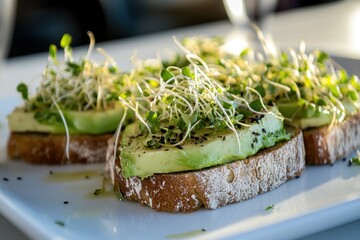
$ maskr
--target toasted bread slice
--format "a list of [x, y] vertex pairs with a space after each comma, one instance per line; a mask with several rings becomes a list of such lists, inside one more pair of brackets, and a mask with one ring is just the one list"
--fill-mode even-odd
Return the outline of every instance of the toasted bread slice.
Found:
[[69, 158], [68, 160], [65, 152], [67, 140], [65, 135], [58, 134], [24, 133], [18, 133], [12, 132], [9, 137], [7, 147], [7, 151], [9, 159], [20, 159], [33, 164], [42, 164], [57, 165], [75, 163], [86, 163], [105, 162], [105, 159], [108, 139], [112, 138], [114, 134], [90, 135], [71, 135], [69, 145]]
[[336, 124], [330, 128], [327, 126], [305, 130], [303, 130], [304, 139], [306, 152], [306, 165], [316, 165], [333, 164], [337, 160], [343, 159], [353, 153], [356, 149], [360, 148], [360, 111], [353, 115], [346, 118], [344, 122]]
[[[112, 177], [115, 192], [120, 193], [126, 199], [140, 202], [142, 205], [146, 205], [158, 211], [175, 212], [192, 212], [197, 210], [202, 207], [211, 209], [215, 209], [231, 203], [242, 201], [252, 198], [260, 194], [274, 189], [289, 179], [300, 176], [305, 167], [305, 152], [303, 142], [303, 136], [301, 130], [295, 130], [293, 137], [289, 141], [280, 143], [271, 148], [262, 150], [255, 155], [246, 159], [200, 170], [176, 173], [156, 174], [142, 179], [137, 177], [124, 178], [121, 173], [121, 168], [119, 159], [116, 160], [115, 166], [111, 165], [111, 160], [107, 162], [107, 170], [113, 166], [114, 174]], [[112, 158], [113, 145], [109, 141], [108, 158]]]

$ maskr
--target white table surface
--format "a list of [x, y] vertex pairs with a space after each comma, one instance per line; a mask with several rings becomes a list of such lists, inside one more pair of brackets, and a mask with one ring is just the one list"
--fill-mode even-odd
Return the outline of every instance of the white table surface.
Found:
[[[297, 48], [301, 40], [305, 40], [308, 49], [320, 48], [334, 55], [350, 58], [360, 59], [360, 1], [344, 1], [342, 2], [301, 9], [275, 15], [268, 16], [261, 25], [266, 33], [271, 33], [275, 43], [280, 47], [292, 47]], [[202, 25], [139, 37], [98, 44], [97, 47], [103, 47], [106, 51], [110, 53], [119, 64], [120, 68], [125, 69], [131, 67], [130, 57], [134, 55], [138, 46], [145, 42], [149, 44], [147, 51], [138, 52], [136, 56], [143, 57], [154, 57], [160, 49], [169, 48], [174, 49], [176, 46], [172, 38], [174, 36], [179, 39], [185, 36], [194, 35], [220, 35], [227, 36], [233, 33], [234, 29], [228, 21], [223, 21]], [[5, 98], [16, 95], [16, 85], [21, 81], [33, 81], [35, 85], [46, 62], [47, 52], [33, 55], [15, 58], [8, 60], [0, 71], [0, 94], [1, 98]], [[360, 219], [339, 226], [302, 238], [307, 240], [318, 239], [353, 239], [359, 236], [360, 230]], [[28, 237], [22, 233], [6, 219], [0, 215], [0, 239], [28, 239]], [[87, 47], [81, 48], [75, 49], [75, 56], [79, 50], [82, 54]], [[0, 144], [4, 145], [6, 139], [0, 139]]]

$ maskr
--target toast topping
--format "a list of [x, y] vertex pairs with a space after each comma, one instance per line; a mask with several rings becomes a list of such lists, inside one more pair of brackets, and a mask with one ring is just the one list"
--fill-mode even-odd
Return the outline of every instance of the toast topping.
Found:
[[356, 76], [349, 76], [345, 70], [330, 58], [327, 53], [317, 50], [307, 54], [305, 50], [305, 44], [301, 44], [299, 51], [291, 49], [287, 52], [283, 51], [271, 51], [271, 47], [258, 30], [259, 39], [263, 45], [263, 51], [246, 48], [237, 55], [226, 51], [226, 44], [224, 40], [218, 37], [210, 38], [188, 37], [183, 40], [184, 45], [190, 51], [196, 53], [210, 65], [217, 68], [219, 74], [218, 78], [225, 86], [230, 87], [230, 92], [241, 95], [247, 87], [262, 89], [263, 97], [265, 104], [276, 104], [281, 112], [285, 117], [286, 123], [303, 129], [327, 125], [331, 126], [335, 123], [342, 122], [348, 116], [358, 112], [360, 101], [359, 97], [360, 83]]
[[[237, 136], [231, 130], [221, 130], [203, 129], [192, 133], [181, 145], [171, 146], [163, 146], [159, 144], [155, 147], [148, 147], [149, 137], [140, 133], [137, 124], [128, 125], [123, 134], [123, 140], [120, 147], [120, 157], [123, 176], [127, 178], [133, 176], [146, 177], [158, 173], [164, 173], [203, 169], [204, 168], [226, 163], [231, 161], [244, 159], [249, 156], [253, 155], [261, 149], [273, 146], [278, 142], [282, 140], [288, 140], [290, 136], [284, 130], [282, 120], [271, 114], [267, 114], [258, 121], [249, 122], [249, 126], [237, 130]], [[158, 137], [153, 135], [154, 141], [164, 142], [164, 136]], [[241, 150], [237, 146], [237, 137], [241, 145]]]
[[24, 106], [15, 110], [9, 117], [9, 127], [11, 131], [22, 132], [26, 131], [35, 132], [56, 133], [69, 134], [73, 133], [100, 134], [108, 132], [114, 132], [122, 116], [123, 110], [117, 100], [119, 93], [128, 87], [122, 81], [122, 74], [117, 67], [115, 61], [101, 49], [97, 49], [106, 57], [104, 63], [98, 63], [90, 59], [95, 43], [94, 35], [89, 31], [90, 43], [88, 52], [85, 58], [81, 59], [77, 62], [73, 59], [71, 44], [71, 36], [65, 33], [62, 38], [60, 44], [64, 51], [64, 61], [60, 61], [57, 57], [57, 47], [53, 44], [50, 46], [49, 51], [48, 63], [43, 72], [41, 81], [34, 94], [31, 94], [26, 84], [20, 83], [17, 88], [24, 100]]
[[[202, 168], [245, 157], [254, 153], [267, 144], [263, 142], [259, 145], [251, 140], [262, 142], [253, 133], [265, 138], [271, 142], [286, 139], [288, 135], [283, 131], [282, 116], [274, 109], [270, 110], [264, 105], [260, 91], [251, 87], [246, 87], [242, 96], [232, 94], [218, 80], [219, 73], [217, 68], [210, 67], [198, 56], [184, 49], [188, 65], [183, 67], [169, 66], [160, 70], [158, 76], [140, 78], [137, 84], [140, 97], [120, 97], [120, 101], [126, 111], [134, 112], [138, 121], [134, 126], [138, 130], [130, 131], [136, 134], [123, 135], [121, 145], [121, 162], [130, 165], [139, 163], [138, 167], [150, 169], [145, 160], [157, 158], [162, 162], [164, 158], [167, 163], [162, 163], [144, 173], [141, 169], [136, 174], [133, 166], [126, 167], [129, 176], [137, 175], [142, 177], [163, 171], [168, 172]], [[261, 126], [261, 118], [274, 124], [275, 129]], [[134, 156], [134, 150], [145, 149], [144, 152], [156, 155], [142, 157], [140, 153]], [[167, 154], [172, 154], [182, 160], [166, 161]], [[282, 133], [280, 139], [269, 137], [270, 132]], [[117, 146], [122, 124], [118, 128], [116, 140], [114, 145]], [[166, 165], [174, 165], [165, 170], [155, 170], [154, 168], [167, 167]], [[210, 140], [202, 133], [211, 135], [214, 139]], [[205, 152], [201, 153], [201, 141], [204, 141], [203, 148]], [[190, 150], [191, 141], [197, 146]], [[248, 129], [248, 132], [238, 131], [243, 128]], [[114, 160], [118, 150], [114, 148]], [[220, 133], [219, 138], [215, 137], [214, 133]], [[195, 160], [197, 155], [203, 155]], [[206, 162], [200, 164], [200, 160]], [[246, 137], [242, 138], [244, 132]], [[209, 145], [205, 148], [205, 143]], [[222, 152], [225, 148], [227, 152]]]

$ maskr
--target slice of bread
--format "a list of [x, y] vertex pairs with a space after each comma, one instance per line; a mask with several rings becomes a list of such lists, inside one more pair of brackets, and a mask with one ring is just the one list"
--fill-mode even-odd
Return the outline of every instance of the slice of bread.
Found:
[[317, 165], [332, 164], [336, 161], [347, 157], [357, 149], [360, 148], [360, 111], [353, 115], [348, 117], [341, 123], [336, 124], [330, 128], [327, 126], [305, 130], [303, 130], [304, 139], [306, 152], [306, 165]]
[[67, 141], [65, 135], [58, 134], [24, 133], [19, 133], [11, 132], [8, 140], [7, 149], [8, 157], [11, 159], [20, 159], [33, 164], [43, 164], [56, 165], [76, 163], [86, 163], [105, 162], [107, 147], [107, 141], [114, 136], [113, 134], [91, 135], [71, 135], [69, 145], [69, 159], [67, 159], [66, 152], [66, 145]]
[[202, 207], [211, 209], [215, 209], [231, 203], [242, 201], [252, 198], [260, 194], [274, 189], [290, 179], [301, 175], [305, 167], [305, 152], [303, 142], [303, 136], [301, 130], [295, 130], [293, 137], [289, 141], [280, 143], [271, 148], [262, 150], [255, 155], [244, 160], [237, 161], [201, 170], [176, 173], [156, 174], [143, 179], [136, 177], [124, 178], [121, 173], [120, 159], [115, 160], [115, 166], [112, 166], [112, 157], [113, 145], [109, 140], [108, 159], [106, 169], [110, 172], [116, 193], [120, 193], [126, 199], [140, 202], [142, 205], [146, 205], [158, 211], [175, 212], [192, 212]]

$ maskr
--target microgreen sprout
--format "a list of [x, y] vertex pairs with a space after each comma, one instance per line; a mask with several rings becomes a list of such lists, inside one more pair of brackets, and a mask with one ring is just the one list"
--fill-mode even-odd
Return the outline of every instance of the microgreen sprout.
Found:
[[356, 152], [356, 155], [350, 158], [348, 164], [350, 166], [354, 164], [355, 165], [360, 166], [360, 152], [358, 149]]
[[265, 208], [265, 211], [269, 211], [274, 209], [274, 204], [270, 205]]

